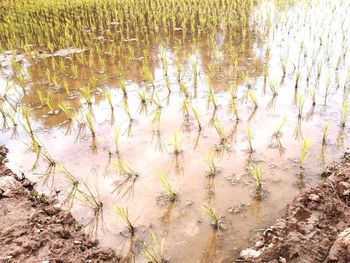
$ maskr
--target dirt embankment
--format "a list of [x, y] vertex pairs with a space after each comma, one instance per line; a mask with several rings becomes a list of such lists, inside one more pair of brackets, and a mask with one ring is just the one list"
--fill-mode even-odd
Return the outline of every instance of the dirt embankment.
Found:
[[0, 146], [0, 263], [25, 262], [55, 263], [78, 262], [120, 262], [111, 249], [98, 248], [96, 243], [90, 240], [84, 235], [82, 227], [72, 216], [69, 212], [54, 207], [54, 201], [37, 194], [34, 189], [32, 184], [26, 179], [19, 178], [10, 170], [5, 166], [4, 161], [6, 157], [6, 149]]
[[324, 175], [325, 179], [324, 183], [317, 187], [304, 191], [296, 197], [292, 203], [288, 205], [286, 215], [282, 218], [277, 220], [273, 226], [265, 231], [260, 237], [253, 248], [246, 249], [241, 252], [241, 259], [236, 262], [264, 262], [313, 263], [317, 262], [338, 263], [350, 263], [350, 153], [344, 155], [342, 161], [338, 164], [328, 168]]

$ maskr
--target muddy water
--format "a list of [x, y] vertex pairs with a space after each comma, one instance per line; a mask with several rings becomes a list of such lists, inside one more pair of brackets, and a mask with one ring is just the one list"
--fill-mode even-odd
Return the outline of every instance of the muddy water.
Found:
[[[152, 119], [155, 103], [147, 100], [147, 113], [140, 111], [139, 89], [150, 86], [141, 80], [142, 48], [138, 49], [131, 60], [125, 64], [124, 77], [127, 87], [127, 100], [132, 122], [125, 111], [123, 94], [120, 88], [120, 69], [114, 59], [106, 58], [107, 66], [102, 70], [97, 65], [91, 68], [80, 66], [77, 80], [72, 77], [71, 64], [79, 55], [88, 60], [90, 50], [70, 50], [36, 63], [18, 56], [27, 73], [27, 93], [23, 95], [20, 88], [10, 96], [15, 100], [18, 96], [31, 110], [31, 118], [35, 133], [54, 159], [65, 166], [71, 173], [85, 181], [92, 191], [103, 202], [103, 212], [92, 222], [93, 211], [76, 200], [71, 210], [74, 216], [87, 227], [87, 231], [103, 245], [108, 246], [137, 262], [145, 262], [139, 255], [142, 240], [148, 240], [148, 227], [165, 240], [165, 255], [173, 262], [231, 262], [259, 229], [266, 227], [283, 213], [285, 206], [302, 188], [316, 185], [323, 180], [320, 175], [326, 164], [338, 159], [349, 144], [347, 125], [344, 129], [339, 126], [343, 99], [347, 99], [349, 56], [345, 51], [350, 41], [346, 35], [350, 22], [346, 15], [350, 8], [348, 3], [337, 4], [333, 1], [323, 1], [318, 5], [315, 0], [311, 5], [299, 4], [278, 8], [269, 2], [263, 2], [252, 15], [251, 43], [238, 56], [238, 72], [246, 72], [247, 78], [233, 69], [231, 57], [225, 51], [225, 33], [219, 34], [214, 50], [205, 38], [194, 43], [190, 41], [177, 50], [171, 42], [165, 46], [171, 94], [167, 90], [161, 58], [163, 48], [156, 44], [149, 49], [149, 63], [154, 76], [154, 86], [162, 104], [160, 132], [154, 132]], [[0, 141], [10, 149], [9, 166], [18, 173], [23, 173], [38, 184], [40, 191], [51, 194], [55, 192], [62, 201], [69, 187], [67, 180], [59, 173], [50, 177], [47, 184], [43, 184], [40, 175], [47, 165], [41, 161], [35, 172], [31, 169], [36, 157], [25, 145], [31, 140], [20, 125], [14, 135], [11, 126], [3, 129]], [[36, 90], [52, 93], [55, 106], [60, 101], [64, 101], [78, 112], [90, 112], [94, 118], [96, 137], [95, 142], [87, 128], [78, 134], [78, 113], [73, 120], [70, 131], [65, 114], [48, 115], [49, 109], [40, 105]], [[229, 139], [230, 147], [218, 152], [216, 163], [221, 172], [212, 179], [207, 178], [205, 156], [210, 149], [218, 147], [220, 140], [211, 122], [214, 110], [212, 105], [208, 105], [208, 87], [214, 87], [218, 107], [215, 113]], [[119, 146], [120, 156], [139, 175], [133, 184], [130, 180], [116, 191], [116, 186], [124, 179], [110, 168], [116, 158], [115, 154], [110, 157], [109, 152], [114, 152], [112, 133], [118, 127], [121, 131]], [[182, 66], [180, 77], [189, 90], [193, 105], [197, 108], [203, 128], [200, 132], [193, 114], [186, 120], [181, 109], [184, 97], [179, 88], [176, 56]], [[261, 201], [253, 197], [254, 187], [248, 168], [255, 163], [262, 164], [264, 181], [267, 191], [266, 195]], [[175, 203], [164, 203], [159, 178], [155, 175], [160, 171], [168, 171], [170, 182], [179, 197]], [[224, 230], [214, 231], [201, 207], [211, 199], [215, 200], [216, 212], [223, 222]], [[76, 98], [68, 99], [64, 91], [56, 91], [47, 82], [45, 71], [47, 67], [56, 74], [60, 85], [66, 80]], [[93, 105], [89, 108], [77, 89], [86, 84], [93, 75], [100, 79], [97, 90], [92, 92]], [[7, 82], [18, 86], [18, 79], [14, 78], [8, 60], [10, 55], [2, 55], [0, 59], [2, 64], [1, 90], [4, 91]], [[126, 226], [113, 209], [114, 205], [127, 207], [130, 219], [136, 227], [136, 236], [131, 239], [127, 233]], [[240, 121], [236, 121], [230, 108], [227, 87], [230, 81], [237, 81], [237, 104]], [[303, 168], [298, 165], [303, 138], [311, 139], [311, 147]], [[181, 155], [173, 155], [172, 138], [175, 130], [180, 130]], [[282, 148], [278, 146], [272, 135], [283, 119], [287, 119], [280, 138]], [[304, 99], [303, 117], [298, 126], [298, 110], [295, 100], [301, 93]], [[325, 125], [329, 125], [328, 143], [322, 156], [322, 132]], [[114, 107], [112, 112], [103, 94], [102, 87], [111, 91]], [[252, 135], [253, 153], [249, 153], [246, 132], [249, 123]], [[196, 90], [193, 79], [193, 62], [197, 63], [198, 81]], [[254, 92], [258, 105], [256, 111], [248, 93]], [[311, 94], [314, 86], [316, 97], [316, 105], [313, 111]], [[61, 59], [67, 65], [63, 73], [57, 68]], [[275, 83], [278, 95], [274, 96], [270, 88], [271, 83]], [[295, 80], [298, 70], [301, 76], [296, 93]], [[264, 85], [264, 64], [268, 67], [268, 78]], [[286, 66], [284, 79], [282, 67], [283, 62]], [[318, 65], [323, 65], [318, 75]]]

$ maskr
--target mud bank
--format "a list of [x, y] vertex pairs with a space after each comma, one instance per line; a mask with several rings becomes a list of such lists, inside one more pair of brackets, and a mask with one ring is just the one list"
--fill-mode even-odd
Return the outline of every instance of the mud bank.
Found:
[[36, 192], [32, 184], [27, 179], [18, 177], [9, 169], [5, 167], [6, 149], [0, 146], [0, 263], [15, 262], [44, 262], [48, 263], [69, 262], [120, 262], [111, 249], [100, 248], [83, 233], [83, 228], [72, 216], [69, 212], [54, 207], [55, 201], [40, 195]]
[[324, 183], [317, 187], [306, 190], [299, 194], [287, 208], [286, 215], [282, 218], [277, 220], [273, 226], [267, 229], [260, 236], [254, 247], [243, 250], [240, 255], [242, 257], [236, 262], [286, 262], [291, 263], [296, 262], [300, 263], [327, 262], [337, 262], [342, 263], [350, 262], [350, 157], [350, 153], [346, 153], [340, 162], [327, 168], [323, 175], [325, 179]]

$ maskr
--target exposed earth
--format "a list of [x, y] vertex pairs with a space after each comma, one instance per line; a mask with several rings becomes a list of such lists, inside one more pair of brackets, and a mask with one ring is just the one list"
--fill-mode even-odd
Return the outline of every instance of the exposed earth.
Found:
[[96, 242], [91, 241], [84, 233], [82, 227], [72, 216], [69, 212], [61, 210], [55, 206], [55, 200], [49, 198], [41, 195], [36, 192], [31, 182], [27, 179], [18, 177], [9, 169], [5, 165], [5, 160], [7, 151], [4, 147], [0, 147], [0, 263], [21, 262], [42, 262], [49, 263], [70, 262], [74, 263], [83, 262], [119, 262], [119, 259], [110, 248], [107, 249], [98, 247]]
[[246, 249], [241, 252], [241, 258], [236, 262], [286, 262], [290, 263], [333, 262], [343, 263], [350, 262], [350, 158], [350, 154], [346, 153], [343, 158], [338, 164], [330, 166], [323, 174], [325, 181], [320, 186], [306, 190], [299, 194], [287, 208], [286, 214], [283, 218], [276, 220], [274, 225], [266, 230], [259, 238], [254, 247]]

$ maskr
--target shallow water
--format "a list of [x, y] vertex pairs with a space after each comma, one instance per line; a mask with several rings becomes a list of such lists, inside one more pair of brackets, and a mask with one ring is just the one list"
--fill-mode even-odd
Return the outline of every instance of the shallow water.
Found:
[[[151, 87], [144, 82], [140, 73], [142, 65], [143, 45], [129, 41], [127, 46], [135, 48], [135, 55], [127, 62], [123, 61], [127, 91], [127, 100], [132, 122], [125, 111], [123, 94], [120, 88], [120, 71], [115, 59], [106, 56], [106, 68], [80, 66], [77, 80], [72, 77], [71, 62], [79, 60], [77, 53], [87, 60], [91, 51], [78, 49], [61, 50], [54, 57], [42, 55], [42, 61], [34, 63], [22, 55], [17, 57], [26, 72], [26, 94], [22, 94], [20, 87], [11, 95], [13, 99], [19, 97], [30, 109], [33, 130], [52, 157], [76, 176], [84, 180], [103, 204], [103, 212], [98, 216], [99, 226], [92, 224], [93, 211], [77, 199], [71, 209], [72, 213], [102, 245], [108, 246], [138, 262], [144, 261], [139, 255], [141, 240], [148, 239], [148, 227], [165, 240], [165, 255], [173, 262], [231, 262], [259, 231], [282, 215], [286, 205], [301, 189], [316, 185], [322, 181], [321, 173], [326, 165], [338, 159], [349, 145], [348, 128], [339, 126], [343, 99], [348, 97], [348, 83], [349, 55], [345, 51], [350, 43], [347, 34], [350, 23], [347, 13], [350, 9], [349, 3], [326, 1], [318, 4], [314, 0], [310, 5], [298, 3], [279, 9], [268, 1], [256, 7], [252, 16], [251, 38], [244, 51], [238, 54], [238, 74], [232, 65], [232, 60], [225, 48], [225, 33], [218, 33], [214, 49], [204, 36], [195, 43], [190, 40], [177, 51], [174, 43], [168, 39], [164, 48], [153, 43], [149, 50], [149, 62], [154, 78], [155, 89], [161, 101], [161, 119], [159, 132], [155, 132], [152, 123], [156, 102], [147, 99], [147, 113], [141, 112], [138, 94], [141, 87], [147, 87], [147, 98], [151, 97]], [[9, 148], [9, 167], [38, 183], [39, 190], [48, 194], [56, 193], [63, 201], [70, 186], [68, 179], [60, 173], [49, 177], [48, 183], [43, 185], [40, 174], [48, 166], [41, 161], [37, 170], [31, 171], [36, 156], [25, 146], [31, 139], [20, 125], [14, 137], [11, 126], [3, 129], [0, 141]], [[48, 115], [49, 109], [40, 105], [36, 90], [52, 92], [54, 104], [64, 100], [77, 111], [93, 113], [96, 137], [94, 142], [87, 127], [78, 134], [79, 112], [73, 119], [70, 132], [66, 116], [62, 112], [57, 115]], [[115, 192], [116, 187], [124, 178], [108, 168], [117, 158], [114, 152], [112, 133], [117, 127], [122, 131], [119, 146], [120, 156], [138, 175], [134, 183], [130, 180]], [[186, 119], [181, 109], [184, 96], [179, 87], [176, 57], [178, 57], [182, 67], [180, 78], [188, 88], [193, 105], [197, 108], [203, 128], [200, 132], [192, 111]], [[254, 187], [249, 169], [255, 162], [263, 166], [263, 178], [267, 192], [262, 201], [253, 197]], [[175, 203], [164, 203], [159, 178], [155, 175], [160, 171], [168, 171], [170, 183], [179, 197]], [[19, 86], [19, 81], [13, 74], [9, 60], [12, 55], [2, 55], [0, 59], [2, 72], [0, 80], [1, 91], [5, 90], [6, 82]], [[226, 228], [215, 232], [202, 208], [210, 199], [215, 201], [216, 211]], [[46, 68], [56, 72], [60, 86], [66, 80], [76, 97], [67, 100], [67, 94], [47, 84]], [[92, 92], [93, 105], [89, 107], [76, 89], [88, 83], [91, 76], [101, 79], [96, 90]], [[136, 235], [132, 240], [127, 233], [126, 226], [113, 209], [115, 204], [128, 208], [129, 217], [136, 227]], [[218, 149], [217, 165], [221, 171], [211, 179], [206, 175], [207, 167], [205, 156], [212, 147]], [[240, 121], [236, 121], [230, 108], [227, 88], [230, 81], [237, 81], [237, 104]], [[220, 140], [211, 122], [213, 112], [222, 125], [230, 145], [223, 150], [219, 144]], [[301, 170], [299, 161], [303, 138], [311, 139], [311, 149]], [[161, 59], [164, 49], [167, 59], [171, 94], [167, 91]], [[180, 130], [181, 154], [174, 155], [172, 145], [172, 138], [175, 130]], [[282, 148], [277, 145], [273, 135], [283, 118], [287, 118], [280, 139]], [[296, 99], [302, 93], [305, 101], [299, 127]], [[213, 87], [218, 108], [215, 112], [212, 104], [208, 106], [208, 87]], [[322, 156], [322, 133], [325, 124], [329, 125], [328, 142]], [[114, 111], [110, 108], [101, 88], [109, 89], [113, 97]], [[249, 123], [252, 135], [253, 153], [249, 153], [246, 132]], [[197, 62], [198, 84], [193, 84], [193, 62]], [[255, 111], [249, 92], [255, 94], [258, 105]], [[297, 70], [302, 74], [295, 93], [295, 79]], [[264, 63], [268, 64], [268, 79], [264, 85]], [[278, 95], [274, 96], [270, 88], [271, 82], [276, 84]], [[316, 94], [316, 106], [312, 109], [312, 86]], [[66, 65], [62, 74], [57, 63], [62, 60]], [[282, 61], [286, 63], [286, 73], [283, 79]], [[242, 205], [242, 210], [236, 213], [231, 210]], [[323, 66], [318, 75], [318, 64]], [[324, 100], [328, 85], [328, 96]], [[339, 63], [337, 59], [345, 54]], [[237, 43], [236, 49], [243, 44]]]

